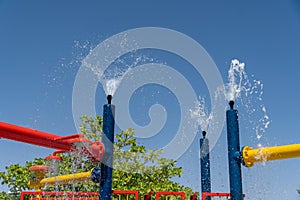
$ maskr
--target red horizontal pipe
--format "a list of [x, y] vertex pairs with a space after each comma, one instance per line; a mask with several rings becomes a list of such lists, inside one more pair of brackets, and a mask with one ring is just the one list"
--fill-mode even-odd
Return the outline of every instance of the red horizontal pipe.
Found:
[[45, 147], [63, 150], [68, 151], [70, 151], [72, 147], [72, 143], [77, 139], [83, 138], [83, 135], [79, 134], [72, 135], [70, 138], [70, 136], [66, 137], [62, 137], [54, 134], [51, 134], [44, 132], [32, 129], [14, 125], [3, 122], [0, 122], [0, 138], [4, 138], [12, 140], [31, 144]]
[[[69, 199], [70, 197], [73, 199], [85, 199], [98, 200], [99, 198], [99, 193], [97, 192], [61, 192], [55, 191], [51, 192], [43, 191], [24, 191], [21, 193], [21, 197], [20, 200], [25, 200], [25, 196], [28, 195], [37, 196], [35, 195], [48, 196], [53, 195], [58, 196], [60, 195], [65, 197], [66, 198], [65, 199]], [[138, 191], [132, 190], [112, 190], [112, 194], [134, 194], [135, 196], [135, 200], [138, 200]], [[29, 198], [33, 200], [35, 199], [40, 200], [46, 199], [44, 200], [56, 199], [58, 198], [41, 197], [37, 198], [31, 197]], [[64, 199], [64, 198], [60, 198], [63, 199]]]
[[166, 192], [162, 191], [158, 191], [160, 192], [156, 192], [156, 198], [154, 199], [159, 200], [161, 195], [168, 195], [181, 196], [181, 199], [184, 200], [185, 200], [185, 193], [183, 192], [170, 192], [164, 191]]
[[[206, 197], [228, 197], [232, 195], [229, 193], [214, 192], [213, 192], [202, 192], [202, 200], [206, 200]], [[245, 194], [243, 194], [243, 198], [245, 198]]]

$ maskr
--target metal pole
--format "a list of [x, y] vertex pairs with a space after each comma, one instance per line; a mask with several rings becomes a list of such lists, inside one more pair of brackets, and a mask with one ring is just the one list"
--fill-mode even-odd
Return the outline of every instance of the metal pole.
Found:
[[[210, 171], [210, 167], [209, 148], [209, 140], [204, 136], [206, 136], [206, 132], [204, 131], [202, 131], [203, 138], [200, 139], [200, 157], [201, 175], [201, 191], [204, 192], [211, 192], [211, 183]], [[211, 200], [211, 197], [207, 197], [206, 200]]]
[[114, 114], [115, 106], [111, 104], [112, 96], [108, 94], [107, 98], [108, 102], [109, 103], [104, 105], [103, 110], [103, 134], [102, 141], [105, 147], [105, 153], [102, 159], [101, 166], [100, 190], [99, 199], [104, 200], [111, 200], [112, 188], [112, 175], [113, 155], [114, 133], [114, 125], [115, 123], [114, 118]]
[[231, 200], [243, 200], [242, 182], [241, 165], [241, 156], [240, 147], [239, 136], [238, 115], [238, 111], [235, 109], [233, 109], [234, 103], [233, 101], [230, 101], [229, 106], [230, 104], [230, 110], [227, 110], [226, 114], [227, 124], [227, 132], [228, 150], [229, 170], [230, 190], [231, 196]]

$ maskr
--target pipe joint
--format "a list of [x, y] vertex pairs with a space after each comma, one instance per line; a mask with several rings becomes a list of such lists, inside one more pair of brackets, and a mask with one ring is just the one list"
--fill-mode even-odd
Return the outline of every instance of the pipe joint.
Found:
[[233, 159], [239, 163], [242, 163], [243, 158], [242, 157], [242, 153], [240, 151], [236, 151], [235, 153], [234, 151], [233, 158]]
[[244, 146], [242, 149], [242, 164], [247, 167], [251, 167], [254, 166], [254, 162], [252, 161], [251, 161], [249, 153], [249, 151], [253, 150], [254, 149], [248, 146]]
[[101, 174], [101, 169], [99, 168], [95, 168], [92, 170], [91, 177], [93, 182], [95, 183], [99, 183], [100, 182]]

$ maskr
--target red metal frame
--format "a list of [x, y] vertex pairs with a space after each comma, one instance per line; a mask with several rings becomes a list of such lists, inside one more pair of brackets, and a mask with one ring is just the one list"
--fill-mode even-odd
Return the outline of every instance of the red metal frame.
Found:
[[113, 190], [112, 193], [115, 194], [124, 194], [128, 195], [131, 194], [135, 195], [135, 200], [138, 200], [139, 199], [139, 195], [138, 191], [134, 190]]
[[[43, 195], [54, 196], [67, 196], [64, 198], [58, 198], [62, 200], [68, 199], [77, 200], [99, 200], [99, 193], [97, 192], [53, 192], [33, 191], [25, 191], [21, 193], [20, 200], [25, 200], [25, 196], [28, 195], [32, 195], [36, 196], [40, 195], [41, 197], [35, 197], [31, 197], [30, 200], [57, 200], [57, 197], [42, 197], [43, 196]], [[132, 194], [135, 196], [135, 200], [138, 200], [138, 191], [132, 190], [114, 190], [113, 189], [112, 194], [125, 194], [127, 195]]]
[[76, 149], [73, 144], [84, 142], [89, 144], [89, 147], [85, 147], [84, 151], [92, 160], [96, 161], [100, 161], [104, 153], [104, 145], [100, 142], [92, 142], [84, 137], [82, 134], [75, 134], [67, 136], [61, 136], [40, 131], [10, 124], [4, 122], [0, 122], [0, 138], [4, 138], [21, 142], [50, 148], [57, 149], [61, 152], [67, 152], [72, 151]]
[[[212, 192], [202, 192], [202, 200], [206, 200], [206, 197], [227, 197], [227, 199], [230, 199], [231, 194], [229, 193]], [[245, 198], [245, 194], [243, 194], [243, 198]]]
[[173, 192], [159, 191], [160, 192], [156, 192], [156, 200], [160, 200], [160, 196], [165, 195], [180, 196], [181, 196], [181, 199], [184, 200], [185, 200], [185, 193], [183, 192]]
[[[90, 200], [97, 200], [99, 199], [98, 194], [99, 196], [98, 192], [52, 192], [34, 191], [25, 191], [21, 193], [20, 200], [25, 200], [25, 196], [27, 195], [38, 196], [40, 195], [41, 197], [32, 197], [31, 196], [30, 200], [53, 200], [58, 198], [56, 197], [42, 197], [43, 196], [47, 195], [50, 196], [67, 196], [67, 198], [70, 198], [75, 200], [80, 199], [87, 198]], [[61, 200], [64, 198], [60, 198]]]

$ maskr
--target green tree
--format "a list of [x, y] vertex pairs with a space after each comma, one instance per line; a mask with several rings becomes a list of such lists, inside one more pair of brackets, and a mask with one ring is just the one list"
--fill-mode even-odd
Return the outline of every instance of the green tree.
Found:
[[[176, 166], [176, 161], [160, 157], [163, 151], [146, 149], [145, 146], [138, 145], [135, 136], [134, 129], [128, 129], [115, 135], [113, 173], [113, 189], [120, 190], [138, 190], [141, 195], [147, 194], [150, 190], [154, 191], [185, 191], [188, 197], [193, 191], [189, 188], [183, 186], [171, 180], [175, 177], [180, 177], [182, 173], [182, 169]], [[26, 162], [25, 166], [20, 166], [19, 164], [7, 166], [5, 172], [0, 172], [0, 178], [1, 184], [6, 184], [11, 194], [18, 194], [22, 191], [28, 189], [28, 181], [33, 178], [29, 170], [29, 166], [45, 164], [50, 165], [52, 163], [46, 163], [44, 159], [39, 158], [29, 162]], [[90, 170], [95, 167], [99, 167], [99, 162], [92, 162], [84, 156], [79, 156], [76, 154], [73, 153], [69, 154], [63, 154], [59, 155], [64, 159], [58, 165], [56, 169], [49, 172], [47, 176], [51, 176], [81, 172]], [[82, 118], [81, 132], [88, 138], [94, 141], [100, 140], [102, 135], [102, 117], [98, 116], [94, 118], [84, 115]], [[100, 185], [89, 181], [74, 183], [68, 185], [50, 186], [41, 189], [49, 191], [57, 190], [66, 191], [98, 191]], [[3, 192], [0, 194], [1, 200], [6, 198], [7, 194]]]
[[22, 166], [18, 164], [14, 164], [6, 167], [6, 172], [0, 172], [0, 177], [1, 183], [2, 185], [6, 184], [9, 189], [9, 194], [2, 192], [0, 194], [0, 199], [19, 199], [19, 195], [21, 191], [28, 189], [28, 181], [31, 179], [32, 175], [29, 170], [29, 167], [36, 165], [40, 165], [45, 164], [45, 160], [41, 158], [37, 158], [33, 161], [25, 162], [27, 163], [23, 166]]

